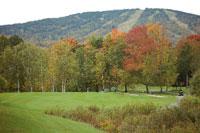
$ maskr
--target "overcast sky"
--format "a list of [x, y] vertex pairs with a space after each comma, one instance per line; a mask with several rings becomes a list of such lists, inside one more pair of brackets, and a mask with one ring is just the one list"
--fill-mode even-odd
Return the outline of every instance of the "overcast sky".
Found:
[[138, 8], [142, 9], [149, 8], [164, 8], [177, 10], [186, 12], [200, 15], [200, 0], [0, 0], [0, 25], [17, 23], [21, 23], [45, 18], [52, 18], [70, 15], [71, 14], [84, 12], [91, 11], [97, 11], [110, 10], [117, 9]]

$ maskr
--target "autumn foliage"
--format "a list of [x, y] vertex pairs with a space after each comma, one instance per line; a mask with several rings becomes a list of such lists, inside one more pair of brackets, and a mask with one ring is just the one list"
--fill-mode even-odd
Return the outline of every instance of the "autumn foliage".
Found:
[[124, 68], [128, 71], [137, 71], [143, 68], [143, 62], [145, 55], [149, 54], [151, 52], [156, 49], [156, 44], [152, 37], [148, 34], [148, 30], [147, 26], [143, 25], [144, 26], [139, 26], [134, 28], [127, 33], [125, 39], [126, 39], [126, 43], [127, 47], [126, 46], [125, 51], [126, 55], [124, 63]]
[[[86, 91], [90, 89], [93, 91], [98, 91], [107, 89], [110, 90], [114, 87], [124, 86], [126, 93], [128, 90], [128, 86], [135, 82], [140, 83], [145, 85], [148, 94], [148, 85], [156, 85], [161, 87], [175, 85], [173, 84], [180, 85], [187, 80], [187, 86], [191, 77], [200, 67], [200, 35], [192, 35], [182, 38], [175, 47], [166, 34], [165, 28], [159, 24], [147, 24], [133, 27], [131, 30], [126, 33], [116, 29], [112, 29], [112, 31], [104, 37], [95, 35], [93, 35], [82, 42], [72, 37], [64, 38], [56, 42], [49, 48], [42, 48], [34, 46], [34, 53], [36, 55], [32, 57], [29, 53], [33, 52], [33, 49], [31, 52], [32, 45], [28, 44], [21, 44], [12, 47], [9, 45], [1, 48], [0, 55], [1, 62], [0, 65], [0, 77], [8, 83], [7, 88], [21, 88], [21, 86], [30, 87], [25, 84], [33, 84], [31, 90], [44, 90], [44, 86], [47, 90], [56, 91], [54, 90], [65, 92], [65, 90], [72, 91]], [[19, 73], [23, 74], [28, 72], [29, 75], [24, 80], [23, 76], [19, 77]], [[0, 43], [5, 42], [5, 37], [0, 37]], [[35, 71], [30, 77], [30, 69]], [[24, 62], [29, 67], [24, 69]], [[9, 60], [13, 61], [18, 60], [15, 64]], [[30, 61], [29, 57], [35, 59]], [[30, 62], [34, 65], [29, 66]], [[17, 68], [15, 69], [6, 69], [8, 68]], [[27, 53], [27, 57], [23, 55]]]
[[118, 40], [120, 39], [124, 39], [126, 34], [124, 32], [120, 31], [117, 29], [112, 29], [111, 34], [111, 39], [113, 42], [114, 43]]

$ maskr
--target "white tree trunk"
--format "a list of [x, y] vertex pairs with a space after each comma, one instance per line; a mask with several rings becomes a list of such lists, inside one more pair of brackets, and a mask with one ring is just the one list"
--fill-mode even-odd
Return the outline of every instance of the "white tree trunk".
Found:
[[62, 93], [64, 89], [63, 81], [62, 79]]
[[52, 92], [54, 92], [55, 91], [54, 82], [52, 85]]
[[18, 94], [20, 91], [20, 85], [19, 80], [18, 78], [17, 82]]
[[66, 91], [66, 80], [64, 80], [64, 85], [63, 83], [64, 87], [64, 94]]
[[102, 83], [103, 91], [105, 89], [104, 82], [104, 77], [102, 73]]
[[42, 92], [44, 92], [44, 87], [42, 83]]
[[190, 86], [189, 85], [189, 77], [187, 73], [186, 78], [186, 87]]
[[52, 92], [55, 92], [55, 87], [54, 83], [54, 79], [53, 77], [52, 84]]

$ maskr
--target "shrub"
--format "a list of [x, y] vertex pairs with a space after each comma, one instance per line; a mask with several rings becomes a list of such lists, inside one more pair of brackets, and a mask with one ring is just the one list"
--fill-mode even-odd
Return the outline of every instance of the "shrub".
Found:
[[111, 92], [116, 92], [117, 90], [117, 88], [115, 87], [111, 87]]
[[137, 127], [138, 129], [141, 128], [145, 128], [143, 127], [144, 125], [143, 121], [145, 121], [147, 117], [147, 115], [133, 115], [135, 116], [130, 115], [129, 117], [127, 116], [123, 121], [121, 125], [120, 124], [119, 132], [123, 132], [122, 133], [124, 132], [129, 133], [136, 132]]
[[200, 125], [200, 99], [196, 97], [190, 97], [192, 96], [185, 98], [180, 102], [180, 110], [182, 110], [183, 111], [186, 116], [187, 114], [188, 119], [194, 123], [199, 123]]
[[196, 72], [193, 77], [191, 81], [191, 86], [190, 91], [192, 95], [200, 96], [200, 70]]
[[88, 107], [88, 110], [94, 113], [98, 113], [100, 110], [100, 108], [94, 105], [92, 105]]
[[57, 116], [59, 116], [63, 117], [64, 115], [65, 110], [63, 108], [56, 106], [56, 107], [46, 110], [45, 109], [45, 114]]
[[117, 132], [117, 131], [116, 127], [111, 119], [105, 119], [101, 121], [100, 120], [99, 126], [100, 128], [111, 133], [116, 132]]
[[190, 122], [185, 122], [187, 123], [183, 122], [179, 122], [181, 123], [178, 123], [175, 125], [174, 126], [169, 132], [172, 133], [199, 133], [200, 132], [200, 128], [199, 130], [198, 125], [195, 124]]
[[67, 118], [71, 118], [73, 120], [84, 122], [92, 124], [95, 127], [99, 127], [99, 123], [97, 117], [100, 109], [96, 106], [92, 105], [91, 106], [85, 107], [80, 106], [76, 108], [69, 111], [66, 111], [65, 113], [65, 117]]

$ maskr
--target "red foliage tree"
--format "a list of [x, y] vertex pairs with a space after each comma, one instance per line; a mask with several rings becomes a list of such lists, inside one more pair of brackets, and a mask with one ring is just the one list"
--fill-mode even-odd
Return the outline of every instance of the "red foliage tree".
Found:
[[144, 26], [138, 26], [134, 28], [127, 33], [125, 38], [126, 42], [126, 46], [127, 45], [125, 49], [126, 57], [125, 55], [124, 66], [125, 70], [132, 72], [133, 71], [137, 71], [141, 69], [142, 69], [143, 63], [143, 61], [144, 57], [156, 48], [156, 45], [154, 41], [148, 34], [147, 27], [143, 25]]
[[187, 37], [188, 40], [199, 41], [200, 41], [200, 34], [194, 34], [196, 35], [191, 35]]

